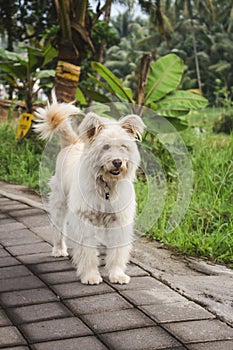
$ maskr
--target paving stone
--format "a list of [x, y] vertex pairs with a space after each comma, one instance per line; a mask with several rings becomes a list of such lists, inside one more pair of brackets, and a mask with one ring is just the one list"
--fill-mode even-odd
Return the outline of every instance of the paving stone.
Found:
[[77, 297], [93, 295], [114, 292], [114, 290], [104, 282], [98, 285], [87, 285], [83, 284], [80, 282], [72, 282], [74, 283], [59, 284], [51, 286], [52, 290], [62, 299], [72, 298]]
[[164, 323], [180, 321], [195, 320], [208, 319], [212, 319], [215, 317], [206, 310], [200, 306], [192, 302], [184, 301], [185, 302], [165, 303], [158, 304], [152, 305], [146, 305], [141, 307], [141, 309], [153, 318], [156, 322], [160, 323]]
[[12, 266], [19, 265], [20, 263], [16, 258], [9, 256], [5, 257], [0, 258], [0, 268], [3, 267]]
[[[45, 212], [39, 209], [30, 207], [28, 206], [24, 206], [26, 207], [21, 207], [15, 210], [11, 210], [10, 213], [10, 215], [18, 219], [19, 221], [22, 218], [27, 218], [33, 216], [33, 217], [36, 216], [47, 215]], [[41, 225], [41, 222], [40, 223]]]
[[[33, 244], [38, 243], [43, 241], [38, 237], [35, 235], [31, 233], [30, 236], [14, 238], [11, 237], [0, 239], [1, 243], [6, 247], [16, 246], [21, 245]], [[17, 232], [16, 230], [15, 232]]]
[[97, 350], [107, 350], [107, 348], [96, 338], [92, 336], [87, 336], [89, 337], [84, 337], [76, 338], [61, 340], [54, 341], [34, 344], [33, 346], [33, 350], [80, 350], [92, 350], [90, 349]]
[[124, 330], [135, 328], [140, 328], [148, 326], [153, 326], [154, 322], [143, 314], [143, 313], [138, 310], [134, 309], [128, 309], [126, 310], [122, 310], [92, 314], [87, 315], [83, 316], [83, 320], [97, 333], [111, 332], [115, 331]]
[[67, 271], [51, 273], [41, 274], [40, 277], [42, 280], [49, 284], [55, 284], [73, 282], [78, 281], [78, 278], [76, 274], [75, 270], [70, 270], [72, 271]]
[[233, 340], [233, 328], [218, 320], [199, 320], [201, 321], [196, 321], [173, 323], [167, 324], [163, 326], [176, 337], [180, 339], [184, 343], [193, 343], [218, 340]]
[[10, 257], [11, 255], [4, 249], [0, 247], [0, 258]]
[[22, 218], [22, 222], [28, 227], [33, 229], [35, 227], [41, 226], [42, 221], [44, 225], [50, 225], [51, 223], [47, 214], [40, 214], [42, 215], [30, 216], [26, 218]]
[[19, 277], [12, 279], [6, 279], [5, 278], [4, 283], [0, 283], [0, 292], [14, 291], [18, 290], [31, 289], [37, 288], [45, 286], [37, 277], [33, 276], [25, 276], [23, 277]]
[[26, 228], [22, 229], [19, 229], [11, 231], [0, 232], [0, 241], [3, 240], [7, 240], [8, 238], [9, 242], [11, 239], [23, 238], [30, 237], [32, 234], [32, 232]]
[[34, 209], [30, 209], [30, 210], [25, 211], [25, 215], [21, 217], [17, 217], [17, 220], [21, 222], [28, 227], [37, 227], [41, 225], [42, 222], [44, 226], [45, 224], [49, 225], [50, 223], [49, 218], [47, 214], [41, 210]]
[[17, 347], [13, 347], [1, 348], [1, 350], [27, 350], [31, 349], [27, 346], [15, 346]]
[[49, 252], [35, 254], [23, 255], [17, 256], [17, 260], [18, 259], [24, 264], [28, 265], [41, 263], [46, 262], [52, 262], [57, 261], [68, 260], [68, 258], [54, 258], [51, 254], [52, 250], [52, 246]]
[[34, 289], [15, 291], [11, 292], [3, 293], [0, 294], [0, 301], [4, 308], [5, 307], [24, 306], [48, 302], [57, 301], [58, 299], [54, 293], [50, 290], [47, 288], [36, 288], [38, 289]]
[[31, 269], [34, 273], [39, 274], [53, 272], [53, 273], [58, 272], [65, 271], [74, 270], [74, 268], [71, 261], [67, 259], [68, 260], [60, 260], [54, 259], [54, 261], [45, 263], [35, 264], [31, 266]]
[[[132, 277], [129, 284], [122, 284], [124, 285], [117, 284], [113, 284], [114, 288], [118, 289], [119, 290], [128, 290], [147, 289], [151, 289], [149, 288], [158, 289], [164, 289], [164, 285], [160, 282], [154, 278], [152, 277], [144, 276], [146, 277]], [[166, 289], [168, 288], [166, 287], [165, 287]]]
[[126, 270], [127, 274], [128, 274], [132, 277], [136, 277], [149, 276], [149, 273], [144, 270], [138, 266], [132, 263], [130, 263], [127, 267], [127, 272]]
[[0, 205], [1, 209], [2, 209], [4, 205], [8, 204], [10, 201], [8, 198], [1, 196], [0, 197]]
[[61, 303], [59, 302], [50, 302], [52, 303], [47, 303], [34, 305], [24, 306], [15, 308], [11, 308], [7, 310], [8, 316], [13, 320], [14, 324], [21, 324], [26, 323], [46, 320], [50, 319], [63, 318], [70, 316], [72, 316], [71, 312]]
[[15, 346], [17, 347], [13, 347], [1, 348], [1, 350], [27, 350], [31, 349], [27, 346]]
[[7, 223], [0, 226], [0, 233], [2, 232], [6, 232], [22, 229], [26, 228], [25, 227], [22, 223], [18, 222], [11, 222], [13, 223], [8, 223], [7, 225]]
[[45, 226], [40, 224], [38, 227], [34, 226], [30, 229], [35, 233], [39, 236], [39, 237], [45, 241], [50, 242], [48, 243], [53, 243], [54, 237], [54, 229], [51, 224], [51, 222], [50, 222]]
[[8, 326], [12, 324], [11, 322], [4, 311], [0, 309], [0, 327], [4, 326]]
[[9, 247], [7, 248], [10, 253], [15, 256], [22, 255], [28, 255], [38, 253], [50, 252], [51, 251], [51, 247], [49, 244], [45, 242], [40, 242], [42, 243], [29, 244]]
[[3, 212], [7, 212], [11, 213], [13, 211], [26, 209], [30, 208], [29, 206], [23, 203], [17, 202], [19, 201], [10, 200], [3, 205], [1, 203], [1, 209]]
[[0, 218], [0, 226], [3, 225], [10, 224], [8, 223], [13, 223], [16, 221], [14, 219], [8, 216], [9, 217]]
[[109, 294], [104, 294], [85, 297], [76, 298], [76, 299], [65, 300], [65, 304], [72, 310], [72, 312], [78, 315], [86, 314], [90, 314], [110, 311], [117, 310], [132, 308], [132, 305], [125, 301], [122, 297], [115, 293], [107, 293]]
[[53, 340], [60, 339], [72, 338], [80, 336], [91, 335], [92, 333], [90, 329], [80, 320], [74, 317], [59, 319], [55, 320], [51, 320], [33, 323], [21, 325], [20, 327], [22, 331], [26, 336], [30, 343], [34, 343]]
[[230, 341], [223, 341], [209, 342], [193, 344], [187, 345], [187, 349], [190, 350], [232, 350], [233, 348], [233, 341], [229, 340]]
[[160, 349], [170, 349], [177, 350], [181, 348], [179, 342], [173, 338], [166, 332], [158, 326], [154, 326], [156, 327], [151, 327], [129, 330], [118, 332], [108, 333], [100, 335], [101, 340], [103, 340], [106, 345], [112, 350], [140, 350], [151, 349], [155, 350]]
[[16, 327], [12, 326], [8, 326], [6, 327], [0, 327], [0, 348], [5, 348], [3, 347], [18, 345], [22, 345], [26, 344], [26, 342]]
[[19, 277], [32, 275], [32, 274], [25, 266], [21, 265], [17, 266], [4, 267], [0, 268], [0, 280], [5, 279], [7, 279]]
[[136, 290], [126, 290], [121, 292], [122, 295], [127, 298], [132, 302], [138, 305], [147, 305], [165, 303], [183, 302], [186, 299], [177, 293], [165, 286], [161, 286], [163, 287], [146, 289]]
[[[149, 276], [149, 273], [145, 271], [141, 268], [138, 266], [132, 263], [131, 263], [127, 266], [126, 273], [131, 277], [138, 277]], [[105, 255], [101, 256], [100, 255], [99, 260], [100, 272], [103, 277], [108, 279], [108, 275], [105, 269]]]

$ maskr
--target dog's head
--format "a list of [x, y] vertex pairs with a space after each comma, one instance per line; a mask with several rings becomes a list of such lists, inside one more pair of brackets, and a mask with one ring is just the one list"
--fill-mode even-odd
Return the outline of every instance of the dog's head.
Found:
[[143, 131], [145, 126], [141, 118], [134, 114], [125, 116], [118, 121], [102, 118], [95, 113], [89, 112], [80, 125], [79, 130], [79, 134], [86, 147], [88, 153], [89, 159], [93, 163], [93, 167], [97, 176], [101, 176], [106, 180], [110, 180], [114, 181], [126, 176], [134, 178], [136, 170], [140, 162], [140, 156], [135, 141], [141, 141]]

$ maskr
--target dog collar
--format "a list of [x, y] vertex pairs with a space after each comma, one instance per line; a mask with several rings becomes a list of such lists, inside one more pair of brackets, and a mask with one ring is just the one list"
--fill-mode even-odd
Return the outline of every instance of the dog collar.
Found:
[[105, 186], [104, 190], [105, 196], [105, 200], [109, 200], [110, 198], [109, 188], [107, 183], [103, 178], [101, 174], [100, 179], [104, 185]]

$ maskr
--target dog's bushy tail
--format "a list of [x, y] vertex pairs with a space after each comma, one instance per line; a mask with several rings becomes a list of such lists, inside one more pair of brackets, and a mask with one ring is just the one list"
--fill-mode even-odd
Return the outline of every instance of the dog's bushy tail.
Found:
[[77, 141], [77, 134], [73, 131], [69, 117], [76, 114], [81, 114], [80, 109], [76, 107], [71, 103], [58, 103], [56, 96], [55, 91], [52, 91], [52, 104], [48, 103], [45, 108], [38, 108], [35, 114], [37, 119], [35, 121], [34, 130], [40, 134], [40, 138], [44, 140], [51, 139], [54, 133], [58, 134], [62, 147], [65, 147]]

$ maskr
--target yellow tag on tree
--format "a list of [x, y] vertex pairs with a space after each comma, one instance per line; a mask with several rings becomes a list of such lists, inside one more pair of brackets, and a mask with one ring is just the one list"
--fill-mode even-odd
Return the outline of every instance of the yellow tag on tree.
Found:
[[17, 130], [16, 139], [24, 138], [29, 132], [31, 128], [32, 124], [32, 121], [34, 118], [33, 114], [27, 113], [22, 113], [19, 118], [18, 126]]

